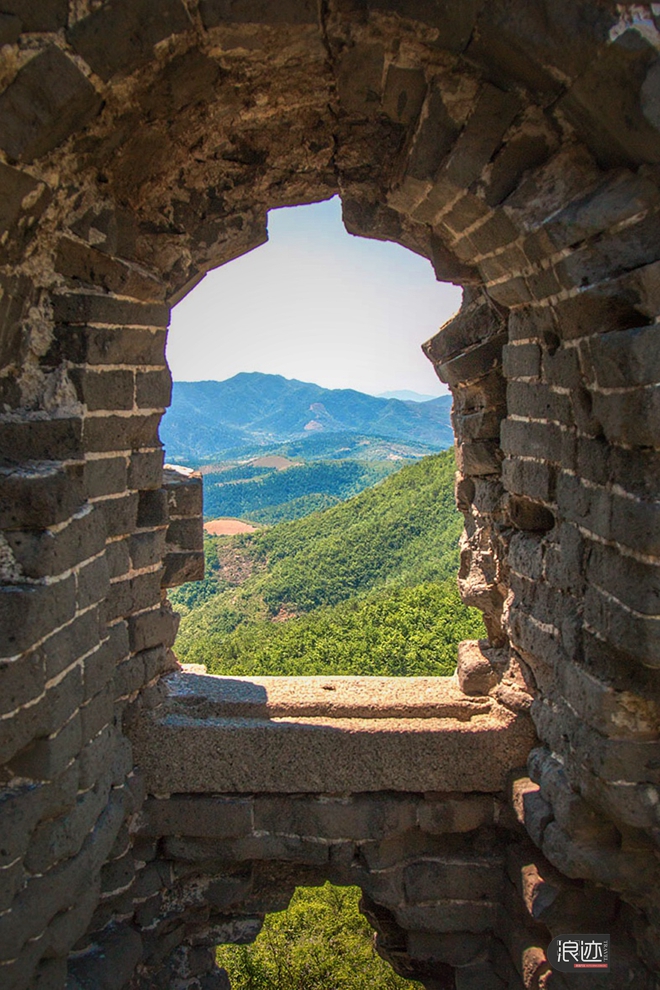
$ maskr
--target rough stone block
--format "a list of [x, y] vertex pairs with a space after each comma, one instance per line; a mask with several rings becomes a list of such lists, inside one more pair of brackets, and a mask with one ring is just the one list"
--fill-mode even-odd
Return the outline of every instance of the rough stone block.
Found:
[[442, 85], [430, 88], [426, 103], [426, 111], [414, 138], [406, 168], [407, 175], [413, 179], [433, 181], [442, 162], [452, 147], [459, 132], [459, 128], [446, 109], [442, 92]]
[[136, 405], [140, 408], [164, 408], [170, 405], [172, 390], [172, 380], [168, 367], [158, 371], [142, 372], [137, 372], [135, 378], [135, 397]]
[[137, 525], [141, 528], [148, 528], [166, 526], [169, 520], [168, 503], [168, 494], [166, 488], [161, 489], [140, 491], [137, 519]]
[[150, 489], [156, 489], [162, 487], [163, 481], [163, 465], [164, 453], [160, 446], [153, 449], [146, 449], [139, 451], [133, 451], [129, 458], [127, 486], [131, 489], [141, 490]]
[[22, 30], [28, 32], [44, 32], [56, 31], [66, 25], [68, 10], [67, 0], [3, 0], [3, 10], [10, 14], [15, 15], [20, 19]]
[[316, 24], [318, 20], [317, 6], [314, 0], [283, 0], [275, 6], [264, 0], [201, 0], [200, 11], [203, 23], [207, 29], [225, 24], [240, 23], [252, 23], [273, 26], [292, 24]]
[[68, 721], [58, 733], [52, 736], [37, 739], [11, 759], [11, 766], [14, 772], [20, 776], [36, 781], [52, 781], [64, 772], [72, 760], [80, 751], [82, 743], [80, 716], [76, 715]]
[[130, 533], [136, 528], [139, 501], [137, 492], [129, 492], [120, 494], [116, 497], [109, 497], [96, 503], [102, 512], [105, 518], [107, 537], [122, 536]]
[[135, 412], [129, 416], [121, 416], [105, 415], [86, 418], [84, 426], [84, 440], [86, 449], [92, 452], [98, 452], [124, 450], [133, 450], [147, 447], [151, 449], [160, 443], [158, 431], [161, 417], [160, 413], [141, 415]]
[[492, 797], [482, 795], [463, 795], [459, 796], [442, 796], [435, 800], [428, 796], [418, 807], [417, 816], [419, 827], [424, 831], [433, 835], [440, 834], [469, 832], [492, 822], [494, 817], [494, 806]]
[[203, 479], [199, 473], [185, 468], [166, 465], [163, 475], [163, 486], [167, 494], [167, 500], [169, 517], [173, 519], [179, 517], [201, 517], [203, 510]]
[[382, 103], [384, 112], [393, 120], [407, 125], [416, 120], [419, 115], [426, 93], [426, 84], [424, 73], [418, 69], [402, 68], [391, 64], [387, 71]]
[[343, 53], [338, 64], [337, 73], [337, 82], [339, 97], [342, 106], [348, 113], [363, 116], [372, 116], [381, 110], [381, 98], [383, 85], [384, 51], [381, 45], [358, 44]]
[[91, 506], [88, 506], [70, 520], [66, 526], [52, 530], [12, 530], [7, 535], [7, 541], [16, 560], [27, 577], [38, 580], [48, 575], [56, 575], [72, 568], [87, 559], [96, 555], [104, 548], [105, 540], [104, 517]]
[[499, 146], [506, 130], [520, 109], [519, 99], [511, 93], [506, 93], [487, 82], [480, 92], [474, 108], [444, 167], [450, 180], [460, 186], [467, 188], [476, 180]]
[[394, 832], [406, 831], [415, 825], [415, 803], [409, 799], [357, 797], [322, 800], [312, 797], [292, 799], [259, 797], [255, 800], [254, 827], [257, 831], [265, 831], [277, 834], [291, 834], [307, 837], [321, 837], [325, 839], [376, 839]]
[[161, 588], [168, 588], [177, 587], [190, 581], [198, 581], [203, 580], [204, 576], [205, 563], [203, 551], [193, 551], [173, 552], [169, 551], [163, 557], [164, 568], [161, 579]]
[[451, 900], [455, 899], [492, 901], [499, 899], [503, 878], [503, 868], [501, 860], [472, 857], [455, 860], [447, 858], [433, 860], [425, 859], [423, 863], [412, 863], [403, 870], [406, 900], [411, 904], [427, 903], [437, 900]]
[[489, 339], [484, 342], [473, 347], [449, 361], [438, 365], [437, 370], [439, 377], [453, 387], [457, 387], [466, 383], [486, 376], [500, 365], [503, 346], [505, 342], [505, 337], [499, 335]]
[[201, 517], [170, 520], [166, 533], [166, 541], [168, 550], [190, 550], [203, 551], [203, 526]]
[[10, 85], [0, 96], [0, 145], [12, 159], [29, 163], [57, 147], [73, 132], [83, 128], [98, 112], [102, 101], [92, 85], [69, 58], [57, 47], [51, 46], [27, 62]]
[[0, 589], [0, 625], [6, 631], [3, 637], [2, 650], [5, 657], [12, 657], [27, 650], [34, 642], [43, 638], [52, 630], [59, 627], [73, 618], [75, 607], [75, 580], [72, 575], [65, 579], [49, 585], [6, 585]]
[[[55, 321], [62, 324], [84, 326], [91, 323], [114, 324], [136, 327], [166, 328], [169, 322], [170, 308], [164, 303], [140, 303], [117, 298], [105, 294], [77, 293], [58, 293], [52, 295], [53, 312]], [[125, 360], [117, 363], [132, 363]]]
[[75, 51], [85, 59], [97, 75], [107, 82], [116, 73], [127, 74], [151, 59], [154, 45], [171, 35], [189, 30], [191, 26], [186, 10], [181, 0], [165, 0], [156, 8], [147, 0], [132, 2], [125, 0], [109, 0], [111, 1], [75, 23], [67, 33], [67, 39]]
[[167, 602], [156, 609], [148, 610], [137, 615], [132, 615], [129, 620], [129, 633], [131, 649], [135, 652], [162, 645], [170, 646], [174, 643], [179, 622], [179, 616], [173, 611]]
[[79, 459], [82, 455], [82, 437], [83, 421], [80, 417], [44, 418], [28, 415], [23, 419], [5, 419], [0, 422], [0, 458], [10, 464], [15, 463], [18, 454], [21, 461], [54, 461]]
[[469, 443], [461, 443], [456, 452], [457, 468], [462, 474], [472, 476], [480, 476], [499, 475], [501, 470], [502, 454], [498, 441], [476, 441]]
[[169, 835], [223, 839], [249, 835], [252, 830], [253, 800], [249, 797], [222, 796], [217, 798], [201, 796], [175, 796], [165, 799], [149, 798], [143, 807], [140, 828], [140, 835], [158, 837]]
[[473, 901], [462, 898], [455, 900], [435, 898], [432, 904], [398, 907], [394, 912], [396, 920], [402, 928], [419, 932], [440, 933], [459, 932], [478, 933], [490, 931], [495, 927], [499, 907], [499, 903], [480, 900]]
[[86, 405], [88, 410], [129, 410], [133, 408], [135, 387], [134, 372], [127, 370], [98, 371], [81, 368], [75, 368], [70, 371], [70, 376], [75, 385], [79, 400]]
[[502, 655], [502, 651], [489, 651], [487, 641], [470, 640], [459, 643], [458, 648], [457, 677], [462, 691], [468, 695], [488, 695], [489, 691], [497, 684], [507, 663], [508, 657]]
[[56, 365], [63, 359], [78, 364], [103, 365], [112, 364], [157, 366], [162, 367], [164, 363], [165, 331], [151, 331], [134, 327], [115, 327], [111, 328], [93, 327], [60, 326], [55, 328], [53, 344], [45, 359]]
[[[40, 183], [25, 173], [3, 164], [0, 167], [0, 234], [7, 234], [0, 246], [0, 259], [4, 262], [17, 262], [38, 231], [35, 222], [41, 215], [51, 199], [51, 191], [44, 183]], [[8, 291], [10, 285], [22, 287], [28, 283], [21, 278], [15, 279], [2, 279], [6, 294], [0, 304], [0, 313], [2, 317], [3, 331], [0, 336], [4, 337], [10, 321], [7, 309], [8, 298], [14, 294]], [[17, 318], [16, 305], [13, 306], [13, 315]], [[2, 357], [6, 356], [3, 350]]]
[[119, 259], [110, 257], [104, 251], [66, 236], [59, 239], [55, 261], [56, 271], [80, 283], [96, 286], [108, 292], [112, 292], [145, 302], [160, 301], [164, 298], [164, 287], [162, 283], [144, 271], [129, 265]]

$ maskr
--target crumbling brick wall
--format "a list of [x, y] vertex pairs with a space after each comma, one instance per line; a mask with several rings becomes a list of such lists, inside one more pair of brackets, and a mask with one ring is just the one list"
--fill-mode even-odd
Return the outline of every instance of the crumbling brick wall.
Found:
[[[460, 583], [465, 598], [483, 609], [493, 649], [510, 651], [534, 697], [532, 715], [539, 739], [516, 805], [533, 842], [560, 873], [618, 896], [617, 921], [648, 970], [660, 969], [658, 934], [658, 424], [658, 27], [653, 8], [591, 0], [409, 2], [405, 0], [197, 0], [3, 1], [0, 23], [0, 561], [2, 792], [0, 796], [0, 974], [6, 988], [63, 987], [68, 958], [109, 937], [125, 967], [109, 966], [107, 979], [123, 987], [145, 960], [137, 916], [141, 862], [131, 853], [144, 791], [123, 724], [159, 700], [158, 679], [171, 668], [176, 621], [161, 590], [200, 566], [191, 509], [169, 514], [157, 425], [170, 394], [163, 348], [170, 309], [207, 271], [264, 242], [266, 210], [341, 194], [347, 228], [355, 233], [394, 240], [431, 259], [438, 276], [465, 286], [463, 310], [426, 348], [453, 393], [459, 472], [456, 497], [466, 516]], [[512, 943], [513, 964], [531, 987], [537, 972]], [[174, 928], [160, 951], [178, 951]]]

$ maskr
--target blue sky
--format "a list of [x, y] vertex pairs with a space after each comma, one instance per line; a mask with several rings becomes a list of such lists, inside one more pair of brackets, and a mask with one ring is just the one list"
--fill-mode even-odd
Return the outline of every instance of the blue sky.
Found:
[[404, 388], [427, 394], [447, 393], [419, 348], [460, 307], [461, 289], [437, 282], [430, 263], [398, 245], [350, 236], [343, 227], [339, 198], [307, 206], [277, 210], [269, 212], [269, 243], [210, 273], [173, 311], [167, 355], [175, 380], [226, 379], [241, 371], [260, 371], [313, 382], [329, 388], [353, 388], [373, 394]]

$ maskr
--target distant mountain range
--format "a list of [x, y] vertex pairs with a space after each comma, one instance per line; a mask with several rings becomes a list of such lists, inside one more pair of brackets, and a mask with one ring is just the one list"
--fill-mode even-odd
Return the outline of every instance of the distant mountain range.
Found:
[[297, 457], [355, 457], [357, 448], [375, 444], [385, 458], [389, 447], [396, 451], [403, 447], [405, 457], [417, 457], [452, 446], [453, 436], [450, 421], [451, 396], [444, 396], [423, 402], [371, 396], [354, 390], [332, 390], [280, 376], [257, 373], [241, 373], [225, 381], [174, 382], [172, 404], [161, 424], [161, 438], [165, 445], [167, 458], [172, 461], [199, 464], [250, 456], [285, 445], [295, 448]]
[[379, 394], [378, 397], [388, 399], [398, 399], [403, 401], [422, 402], [431, 401], [439, 397], [432, 395], [419, 393], [408, 389], [388, 391]]

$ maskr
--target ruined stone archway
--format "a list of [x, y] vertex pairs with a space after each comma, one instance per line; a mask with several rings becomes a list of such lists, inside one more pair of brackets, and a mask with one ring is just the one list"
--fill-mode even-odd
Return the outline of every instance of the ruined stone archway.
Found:
[[[0, 110], [0, 330], [2, 589], [2, 807], [1, 971], [7, 987], [63, 986], [67, 960], [111, 937], [127, 967], [113, 971], [117, 988], [162, 962], [186, 934], [173, 923], [159, 933], [138, 919], [147, 862], [132, 853], [145, 788], [124, 729], [158, 705], [176, 624], [159, 591], [195, 566], [195, 496], [173, 481], [164, 490], [157, 427], [170, 390], [163, 352], [169, 307], [210, 268], [262, 242], [267, 209], [340, 194], [349, 231], [397, 241], [431, 259], [438, 275], [466, 287], [463, 311], [428, 344], [429, 355], [454, 391], [459, 477], [456, 497], [467, 516], [461, 582], [465, 596], [484, 610], [493, 648], [515, 651], [535, 698], [531, 712], [540, 742], [529, 767], [540, 788], [519, 780], [511, 803], [537, 847], [560, 872], [613, 892], [621, 960], [634, 953], [648, 970], [658, 968], [656, 859], [658, 758], [657, 478], [658, 32], [652, 9], [604, 2], [410, 2], [399, 0], [295, 0], [179, 0], [72, 4], [3, 2]], [[510, 902], [511, 934], [532, 925], [532, 944], [511, 938], [507, 949], [520, 978], [534, 985], [544, 937], [526, 881], [511, 867], [521, 893]]]

